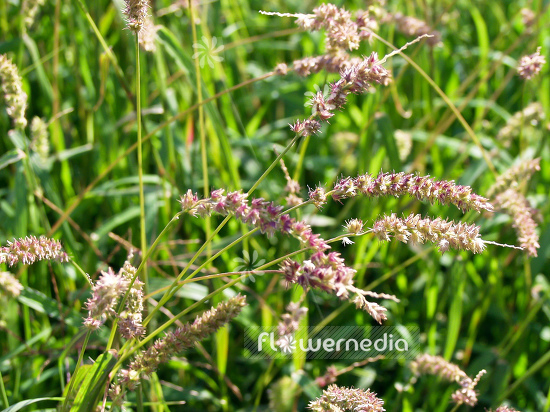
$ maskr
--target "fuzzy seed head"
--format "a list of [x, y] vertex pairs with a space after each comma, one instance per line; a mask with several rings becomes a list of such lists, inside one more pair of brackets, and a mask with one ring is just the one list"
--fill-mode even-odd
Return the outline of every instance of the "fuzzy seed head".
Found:
[[538, 47], [535, 53], [525, 56], [521, 58], [518, 64], [517, 70], [518, 74], [521, 78], [525, 80], [529, 80], [535, 76], [541, 71], [543, 66], [546, 62], [545, 57], [540, 54], [541, 48], [542, 47]]
[[149, 4], [147, 0], [125, 0], [125, 8], [122, 12], [126, 15], [127, 23], [127, 27], [132, 31], [136, 33], [140, 32], [144, 29], [148, 16], [148, 12]]
[[345, 226], [344, 226], [349, 233], [355, 234], [357, 235], [362, 233], [363, 231], [364, 224], [362, 220], [358, 219], [351, 219], [347, 221]]
[[42, 260], [54, 260], [60, 262], [68, 262], [68, 256], [63, 250], [61, 243], [57, 240], [48, 238], [44, 236], [37, 238], [34, 236], [28, 236], [24, 238], [14, 239], [13, 242], [8, 241], [8, 246], [0, 248], [0, 263], [7, 263], [10, 267], [20, 262], [24, 264], [29, 265]]
[[0, 57], [0, 79], [2, 86], [2, 90], [6, 106], [6, 111], [13, 121], [15, 126], [22, 129], [26, 127], [27, 121], [25, 117], [25, 113], [27, 105], [27, 95], [22, 88], [22, 81], [19, 75], [17, 68], [5, 54], [1, 54]]
[[8, 272], [4, 271], [0, 271], [0, 297], [4, 295], [10, 298], [15, 298], [20, 295], [21, 292], [24, 288], [14, 275]]
[[353, 388], [341, 387], [333, 384], [323, 391], [323, 395], [311, 402], [308, 406], [310, 410], [319, 412], [332, 411], [352, 411], [375, 412], [381, 412], [386, 410], [383, 407], [384, 401], [377, 397], [376, 394], [367, 389], [366, 390]]

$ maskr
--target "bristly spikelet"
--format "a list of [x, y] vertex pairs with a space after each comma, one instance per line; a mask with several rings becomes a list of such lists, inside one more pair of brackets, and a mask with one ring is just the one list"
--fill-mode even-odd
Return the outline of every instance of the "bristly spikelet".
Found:
[[523, 161], [507, 170], [497, 178], [495, 184], [491, 187], [487, 193], [490, 198], [493, 195], [504, 191], [511, 188], [516, 188], [523, 182], [529, 181], [533, 174], [540, 170], [540, 162], [541, 158], [537, 158], [535, 159]]
[[381, 240], [388, 241], [393, 237], [404, 243], [424, 243], [427, 241], [437, 244], [440, 251], [443, 253], [451, 248], [459, 250], [468, 250], [474, 253], [481, 253], [485, 248], [484, 242], [479, 236], [479, 227], [473, 224], [456, 223], [447, 221], [437, 218], [433, 220], [428, 218], [422, 219], [420, 215], [416, 215], [412, 214], [406, 218], [397, 218], [395, 214], [389, 215], [375, 222], [371, 231]]
[[149, 4], [148, 0], [125, 0], [126, 7], [123, 11], [127, 18], [127, 26], [132, 32], [138, 33], [143, 30], [147, 20], [148, 16], [148, 12]]
[[2, 89], [6, 105], [6, 111], [13, 121], [15, 126], [22, 129], [26, 127], [27, 121], [25, 114], [27, 103], [27, 95], [23, 90], [21, 77], [19, 76], [17, 68], [5, 54], [1, 54], [0, 57], [0, 78], [2, 85]]
[[125, 309], [119, 316], [119, 328], [122, 336], [128, 339], [141, 337], [145, 333], [145, 329], [142, 325], [143, 299], [143, 289], [144, 283], [136, 278], [137, 268], [131, 265], [130, 261], [133, 256], [132, 252], [120, 270], [118, 275], [126, 279], [129, 283], [135, 278], [134, 282], [128, 294], [128, 297], [125, 303]]
[[458, 383], [461, 387], [452, 394], [452, 398], [455, 403], [460, 404], [464, 403], [470, 406], [474, 406], [478, 403], [477, 395], [475, 388], [481, 378], [487, 371], [481, 370], [473, 380], [456, 365], [439, 356], [434, 356], [427, 354], [420, 354], [409, 366], [411, 370], [416, 376], [428, 374], [429, 375], [435, 375], [445, 380]]
[[311, 402], [308, 406], [309, 409], [317, 412], [336, 411], [352, 411], [375, 412], [382, 412], [386, 410], [383, 407], [384, 403], [383, 400], [378, 398], [375, 393], [371, 392], [369, 388], [365, 390], [361, 389], [342, 387], [333, 384], [326, 389], [320, 397]]
[[[438, 181], [428, 176], [421, 176], [403, 173], [383, 173], [376, 176], [368, 174], [361, 175], [355, 178], [345, 177], [336, 182], [332, 191], [328, 193], [335, 201], [356, 196], [360, 193], [369, 197], [393, 196], [398, 197], [405, 195], [413, 196], [420, 200], [425, 200], [431, 203], [452, 204], [464, 212], [471, 210], [492, 212], [494, 209], [487, 199], [472, 192], [470, 186], [455, 185], [454, 181]], [[320, 199], [314, 200], [311, 195], [317, 192], [310, 190], [310, 198], [318, 208], [323, 205]]]
[[8, 246], [0, 248], [0, 263], [7, 263], [10, 267], [20, 262], [24, 264], [29, 265], [42, 260], [53, 260], [61, 262], [68, 262], [69, 257], [63, 250], [61, 243], [57, 240], [48, 238], [44, 236], [37, 238], [34, 236], [28, 236], [24, 238], [14, 239], [13, 242], [8, 241]]
[[21, 291], [24, 289], [20, 282], [15, 278], [13, 274], [4, 271], [0, 271], [0, 298], [3, 294], [8, 297], [14, 298], [20, 295]]
[[147, 15], [142, 28], [139, 35], [139, 41], [140, 47], [144, 50], [148, 52], [156, 52], [156, 45], [155, 40], [156, 42], [157, 36], [158, 26], [155, 25], [151, 16]]
[[[345, 263], [338, 252], [332, 252], [327, 254], [323, 252], [319, 252], [312, 254], [309, 260], [305, 260], [301, 265], [297, 262], [291, 259], [287, 259], [281, 263], [280, 267], [287, 284], [298, 284], [306, 290], [311, 288], [318, 289], [334, 294], [342, 300], [348, 300], [354, 303], [357, 308], [364, 310], [372, 316], [378, 323], [382, 323], [387, 318], [385, 313], [387, 309], [379, 304], [369, 301], [364, 297], [367, 296], [398, 301], [394, 296], [390, 295], [376, 293], [359, 289], [354, 286], [354, 280], [355, 270], [345, 265]], [[350, 297], [350, 292], [354, 295]]]
[[536, 257], [537, 251], [540, 247], [539, 240], [539, 236], [536, 231], [537, 225], [533, 217], [533, 211], [524, 195], [512, 188], [510, 188], [496, 196], [495, 203], [499, 209], [507, 213], [512, 219], [512, 224], [516, 232], [521, 245], [527, 252], [529, 256]]
[[426, 34], [431, 36], [426, 39], [427, 44], [433, 47], [441, 45], [441, 35], [437, 30], [433, 30], [426, 22], [413, 17], [404, 15], [398, 12], [399, 13], [390, 14], [384, 19], [387, 21], [394, 22], [398, 31], [408, 36], [419, 37]]
[[246, 296], [238, 295], [219, 304], [197, 317], [193, 323], [188, 323], [172, 332], [168, 332], [164, 337], [158, 340], [146, 350], [138, 354], [130, 364], [128, 369], [123, 369], [119, 372], [118, 381], [110, 387], [110, 396], [114, 402], [121, 402], [125, 394], [126, 389], [133, 390], [138, 386], [142, 377], [148, 376], [156, 370], [160, 364], [169, 360], [171, 356], [175, 356], [184, 350], [190, 348], [224, 326], [237, 316], [246, 304]]
[[107, 272], [103, 272], [93, 289], [92, 297], [88, 299], [85, 305], [89, 313], [87, 318], [85, 319], [84, 324], [89, 330], [97, 330], [108, 318], [112, 318], [116, 316], [115, 308], [120, 297], [124, 295], [128, 288], [129, 282], [126, 278], [117, 274], [110, 268]]
[[517, 70], [518, 74], [521, 78], [525, 80], [529, 80], [535, 76], [541, 71], [543, 66], [546, 62], [545, 57], [540, 54], [541, 48], [542, 47], [538, 47], [535, 53], [525, 56], [521, 58], [518, 64]]

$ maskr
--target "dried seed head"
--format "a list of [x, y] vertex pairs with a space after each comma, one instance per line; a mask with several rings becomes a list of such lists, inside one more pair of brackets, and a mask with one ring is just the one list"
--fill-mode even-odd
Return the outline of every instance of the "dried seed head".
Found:
[[306, 307], [301, 307], [299, 302], [291, 302], [286, 309], [289, 313], [285, 313], [281, 316], [281, 320], [278, 325], [278, 330], [279, 340], [275, 343], [279, 346], [285, 343], [285, 340], [288, 341], [288, 337], [291, 336], [298, 330], [301, 319], [307, 314], [308, 310]]
[[158, 26], [155, 25], [151, 16], [147, 15], [144, 21], [140, 32], [139, 33], [139, 41], [140, 47], [144, 50], [148, 52], [152, 52], [156, 51], [156, 42], [157, 36]]
[[[484, 210], [492, 212], [494, 208], [487, 199], [476, 194], [472, 193], [472, 189], [468, 186], [455, 185], [454, 181], [438, 181], [427, 176], [420, 176], [401, 172], [399, 173], [381, 173], [375, 177], [369, 174], [361, 175], [353, 180], [358, 192], [370, 197], [390, 196], [399, 197], [406, 194], [413, 196], [420, 200], [425, 200], [431, 203], [439, 202], [441, 204], [453, 204], [463, 211], [474, 210], [479, 211]], [[333, 196], [336, 200], [350, 196], [345, 196], [342, 190], [335, 190]], [[343, 178], [347, 185], [352, 185], [347, 181], [351, 178]], [[335, 189], [343, 185], [339, 181], [335, 186]], [[347, 193], [353, 193], [351, 190]]]
[[439, 356], [435, 356], [427, 354], [420, 354], [415, 360], [410, 363], [409, 367], [415, 376], [424, 375], [435, 375], [450, 382], [456, 382], [458, 383], [464, 380], [468, 379], [468, 375], [456, 365]]
[[268, 202], [261, 198], [254, 198], [249, 201], [242, 192], [231, 192], [224, 196], [224, 190], [218, 189], [211, 192], [211, 198], [200, 200], [190, 191], [181, 199], [182, 208], [188, 213], [202, 217], [217, 213], [225, 216], [232, 214], [241, 222], [252, 225], [260, 229], [262, 233], [272, 235], [278, 232], [293, 236], [299, 240], [303, 247], [312, 248], [319, 251], [323, 251], [330, 248], [326, 242], [317, 234], [313, 233], [311, 227], [305, 223], [292, 218], [287, 214], [282, 213], [283, 207], [272, 202]]
[[473, 380], [469, 378], [461, 382], [461, 388], [454, 392], [451, 397], [454, 402], [458, 404], [466, 404], [472, 407], [476, 405], [478, 401], [477, 394], [475, 387], [479, 382], [481, 378], [486, 372], [486, 370], [481, 370], [476, 376]]
[[369, 296], [377, 298], [397, 300], [393, 296], [360, 290], [353, 285], [353, 279], [356, 272], [355, 270], [345, 265], [344, 259], [336, 252], [327, 253], [321, 252], [316, 252], [301, 264], [290, 259], [286, 259], [280, 266], [281, 270], [286, 280], [287, 284], [299, 284], [306, 290], [311, 288], [318, 289], [334, 294], [343, 300], [348, 300], [356, 304], [357, 307], [366, 311], [378, 322], [381, 323], [386, 319], [386, 309], [378, 304], [367, 301], [365, 296]]
[[427, 354], [422, 354], [417, 357], [409, 366], [412, 372], [417, 376], [426, 374], [439, 376], [441, 378], [450, 382], [456, 382], [462, 387], [452, 394], [452, 400], [458, 404], [465, 403], [470, 406], [475, 406], [477, 403], [477, 394], [474, 388], [478, 383], [481, 378], [487, 371], [481, 370], [473, 380], [463, 371], [456, 365], [439, 356], [434, 356]]
[[[138, 338], [142, 336], [145, 332], [145, 329], [142, 325], [143, 299], [143, 289], [144, 283], [136, 278], [134, 281], [125, 304], [125, 309], [119, 316], [119, 326], [122, 336], [127, 339]], [[137, 268], [131, 265], [130, 261], [133, 257], [133, 253], [130, 253], [128, 259], [120, 270], [118, 275], [124, 278], [130, 283], [133, 278], [136, 277]]]

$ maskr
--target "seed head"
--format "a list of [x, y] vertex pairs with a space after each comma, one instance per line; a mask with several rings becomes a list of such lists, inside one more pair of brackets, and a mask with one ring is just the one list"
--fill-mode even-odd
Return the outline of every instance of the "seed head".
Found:
[[2, 89], [8, 115], [12, 118], [15, 126], [21, 128], [25, 128], [27, 124], [25, 114], [27, 103], [27, 95], [23, 90], [21, 77], [19, 76], [17, 68], [5, 54], [1, 54], [0, 57], [0, 80], [2, 84]]
[[11, 273], [4, 271], [0, 271], [0, 296], [5, 295], [8, 297], [15, 298], [20, 295], [20, 293], [24, 288], [20, 282]]
[[535, 53], [530, 55], [524, 56], [520, 59], [517, 69], [518, 74], [521, 78], [525, 80], [529, 80], [535, 76], [541, 71], [543, 66], [546, 62], [545, 57], [540, 54], [541, 48], [542, 47], [538, 47]]
[[533, 217], [533, 211], [524, 195], [512, 188], [511, 188], [497, 195], [494, 202], [500, 210], [510, 215], [512, 219], [512, 225], [515, 230], [521, 245], [527, 252], [529, 256], [536, 257], [537, 251], [540, 247], [539, 240], [539, 236], [536, 231], [537, 225]]
[[540, 170], [540, 158], [524, 161], [512, 167], [499, 176], [494, 184], [487, 193], [490, 198], [493, 195], [504, 191], [511, 188], [516, 188], [523, 182], [529, 181], [533, 174]]
[[31, 123], [31, 141], [30, 148], [39, 155], [42, 160], [43, 161], [47, 160], [50, 150], [49, 134], [48, 132], [47, 125], [42, 119], [38, 117], [34, 117]]
[[108, 318], [112, 318], [116, 316], [115, 308], [121, 296], [123, 296], [127, 290], [130, 282], [125, 277], [115, 273], [111, 268], [106, 272], [102, 271], [99, 279], [93, 288], [92, 297], [88, 299], [85, 305], [89, 313], [87, 318], [85, 319], [84, 324], [89, 329], [94, 330], [98, 329]]
[[[119, 326], [122, 336], [128, 339], [141, 337], [146, 332], [142, 324], [143, 300], [143, 289], [144, 283], [136, 278], [128, 295], [128, 297], [125, 303], [125, 309], [119, 316]], [[133, 257], [133, 253], [130, 253], [128, 259], [120, 270], [118, 275], [124, 278], [130, 283], [132, 279], [136, 276], [137, 268], [131, 265], [130, 261]]]
[[62, 249], [61, 243], [57, 240], [48, 238], [44, 236], [37, 238], [34, 236], [26, 236], [28, 237], [13, 240], [13, 242], [8, 241], [8, 246], [0, 248], [0, 263], [6, 263], [10, 266], [20, 262], [24, 264], [29, 265], [41, 260], [54, 260], [60, 262], [68, 262], [68, 255]]
[[474, 388], [478, 383], [482, 375], [487, 372], [482, 369], [473, 380], [463, 371], [456, 365], [439, 356], [434, 356], [427, 354], [421, 354], [409, 365], [410, 369], [416, 376], [428, 374], [438, 376], [446, 381], [459, 383], [461, 388], [456, 391], [452, 394], [453, 401], [459, 404], [465, 403], [470, 406], [475, 406], [477, 403], [477, 394]]
[[365, 390], [353, 388], [341, 387], [333, 384], [323, 391], [323, 395], [311, 402], [307, 407], [311, 410], [320, 412], [331, 411], [352, 411], [375, 412], [381, 412], [386, 410], [383, 407], [384, 401], [377, 397], [375, 393], [371, 392], [369, 388]]
[[430, 35], [426, 41], [428, 45], [433, 46], [441, 45], [441, 35], [438, 31], [434, 30], [425, 22], [416, 18], [404, 15], [400, 12], [393, 14], [388, 14], [385, 19], [386, 21], [395, 22], [397, 30], [407, 36], [418, 37], [425, 35]]
[[239, 295], [219, 304], [216, 308], [212, 308], [196, 318], [193, 323], [188, 323], [172, 332], [167, 333], [164, 337], [158, 340], [150, 347], [145, 351], [140, 353], [136, 357], [130, 364], [128, 369], [123, 369], [120, 374], [118, 384], [126, 386], [132, 390], [138, 385], [141, 377], [148, 376], [157, 369], [160, 364], [169, 360], [171, 356], [174, 356], [191, 347], [224, 326], [239, 314], [241, 310], [246, 304], [246, 299], [243, 295]]
[[450, 248], [461, 250], [468, 250], [474, 253], [481, 253], [485, 248], [484, 242], [479, 236], [479, 227], [473, 224], [456, 223], [447, 221], [437, 218], [433, 220], [429, 218], [422, 219], [420, 215], [411, 214], [406, 218], [397, 218], [394, 213], [390, 216], [386, 216], [374, 223], [372, 231], [380, 240], [388, 241], [393, 237], [404, 243], [423, 243], [427, 241], [437, 244], [440, 251], [443, 253]]
[[125, 0], [125, 8], [122, 12], [126, 15], [127, 21], [127, 27], [134, 32], [137, 33], [141, 32], [144, 28], [148, 17], [148, 11], [149, 5], [148, 0]]
[[357, 235], [363, 233], [363, 229], [364, 225], [363, 221], [359, 219], [351, 219], [347, 221], [345, 226], [344, 226], [349, 233], [355, 234]]

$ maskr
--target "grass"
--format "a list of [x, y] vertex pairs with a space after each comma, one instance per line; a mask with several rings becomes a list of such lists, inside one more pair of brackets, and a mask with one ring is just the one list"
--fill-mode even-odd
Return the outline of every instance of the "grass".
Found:
[[[480, 401], [472, 410], [495, 409], [504, 402], [521, 411], [550, 410], [550, 352], [548, 260], [550, 256], [548, 119], [550, 115], [550, 79], [547, 66], [533, 79], [525, 82], [516, 75], [517, 60], [541, 47], [547, 57], [550, 36], [548, 2], [392, 1], [385, 8], [425, 20], [442, 33], [442, 46], [433, 48], [421, 40], [389, 59], [384, 66], [392, 70], [394, 82], [371, 93], [350, 95], [345, 109], [335, 113], [318, 135], [296, 138], [287, 125], [309, 116], [308, 94], [340, 77], [324, 71], [305, 77], [272, 73], [277, 64], [324, 53], [324, 33], [299, 31], [291, 18], [261, 15], [260, 10], [309, 14], [318, 4], [307, 2], [227, 2], [193, 3], [191, 8], [177, 8], [167, 0], [156, 1], [152, 9], [158, 29], [155, 52], [137, 51], [135, 37], [125, 26], [121, 2], [100, 0], [93, 2], [45, 0], [32, 27], [25, 28], [18, 5], [7, 2], [0, 3], [0, 53], [6, 53], [17, 66], [29, 98], [26, 118], [41, 117], [48, 125], [50, 151], [43, 160], [30, 146], [28, 129], [8, 133], [14, 124], [0, 105], [0, 243], [29, 235], [46, 235], [60, 240], [72, 260], [68, 263], [43, 262], [0, 268], [12, 272], [24, 287], [17, 299], [0, 295], [4, 307], [0, 315], [0, 400], [4, 408], [26, 402], [25, 410], [50, 410], [95, 392], [102, 403], [106, 381], [135, 354], [170, 331], [240, 292], [247, 296], [248, 306], [228, 325], [187, 351], [176, 353], [127, 397], [127, 407], [136, 410], [302, 410], [323, 391], [315, 381], [331, 364], [346, 372], [338, 376], [337, 385], [371, 389], [383, 400], [386, 410], [448, 411], [456, 408], [450, 398], [458, 386], [431, 376], [420, 376], [413, 385], [408, 360], [383, 359], [356, 366], [357, 359], [248, 359], [243, 352], [246, 327], [276, 327], [289, 302], [300, 300], [305, 292], [297, 284], [285, 289], [278, 264], [286, 255], [301, 261], [311, 255], [293, 238], [279, 234], [269, 237], [233, 218], [216, 216], [200, 219], [182, 213], [177, 200], [190, 189], [205, 198], [215, 189], [240, 190], [284, 205], [286, 179], [277, 159], [283, 158], [291, 177], [301, 184], [301, 197], [320, 183], [329, 190], [340, 177], [394, 170], [419, 173], [469, 186], [483, 197], [499, 175], [522, 159], [541, 157], [541, 170], [519, 188], [540, 215], [538, 257], [530, 257], [522, 251], [490, 245], [482, 254], [451, 250], [443, 255], [433, 246], [378, 241], [371, 233], [353, 238], [355, 244], [343, 247], [340, 241], [330, 243], [356, 271], [356, 287], [397, 296], [401, 302], [383, 301], [389, 312], [385, 326], [411, 325], [419, 328], [421, 351], [445, 357], [473, 377], [482, 369], [488, 370], [476, 388]], [[306, 219], [324, 239], [340, 239], [346, 219], [360, 218], [370, 227], [383, 214], [417, 213], [480, 225], [484, 240], [519, 245], [511, 220], [505, 213], [463, 213], [455, 207], [421, 202], [409, 196], [372, 198], [360, 197], [327, 203], [320, 211], [310, 203], [290, 212], [297, 219]], [[82, 324], [91, 287], [83, 272], [96, 282], [102, 270], [121, 268], [131, 248], [147, 295], [146, 327], [149, 334], [139, 342], [123, 340], [111, 319], [98, 331], [88, 334]], [[302, 327], [375, 325], [370, 315], [333, 295], [312, 288], [301, 305], [308, 308]], [[355, 56], [385, 55], [414, 39], [383, 23], [371, 42], [363, 41]], [[496, 137], [511, 116], [533, 102], [540, 102], [547, 119], [537, 123], [522, 122], [517, 136], [508, 146]], [[264, 273], [250, 279], [242, 266], [245, 253], [258, 258], [248, 266]], [[410, 153], [401, 157], [399, 129], [412, 137]], [[535, 10], [536, 22], [530, 29], [522, 23], [520, 8]], [[209, 47], [225, 46], [202, 62], [197, 44]], [[344, 6], [354, 12], [365, 5], [352, 0]], [[107, 350], [118, 349], [117, 360]], [[91, 401], [80, 409], [96, 407]]]

